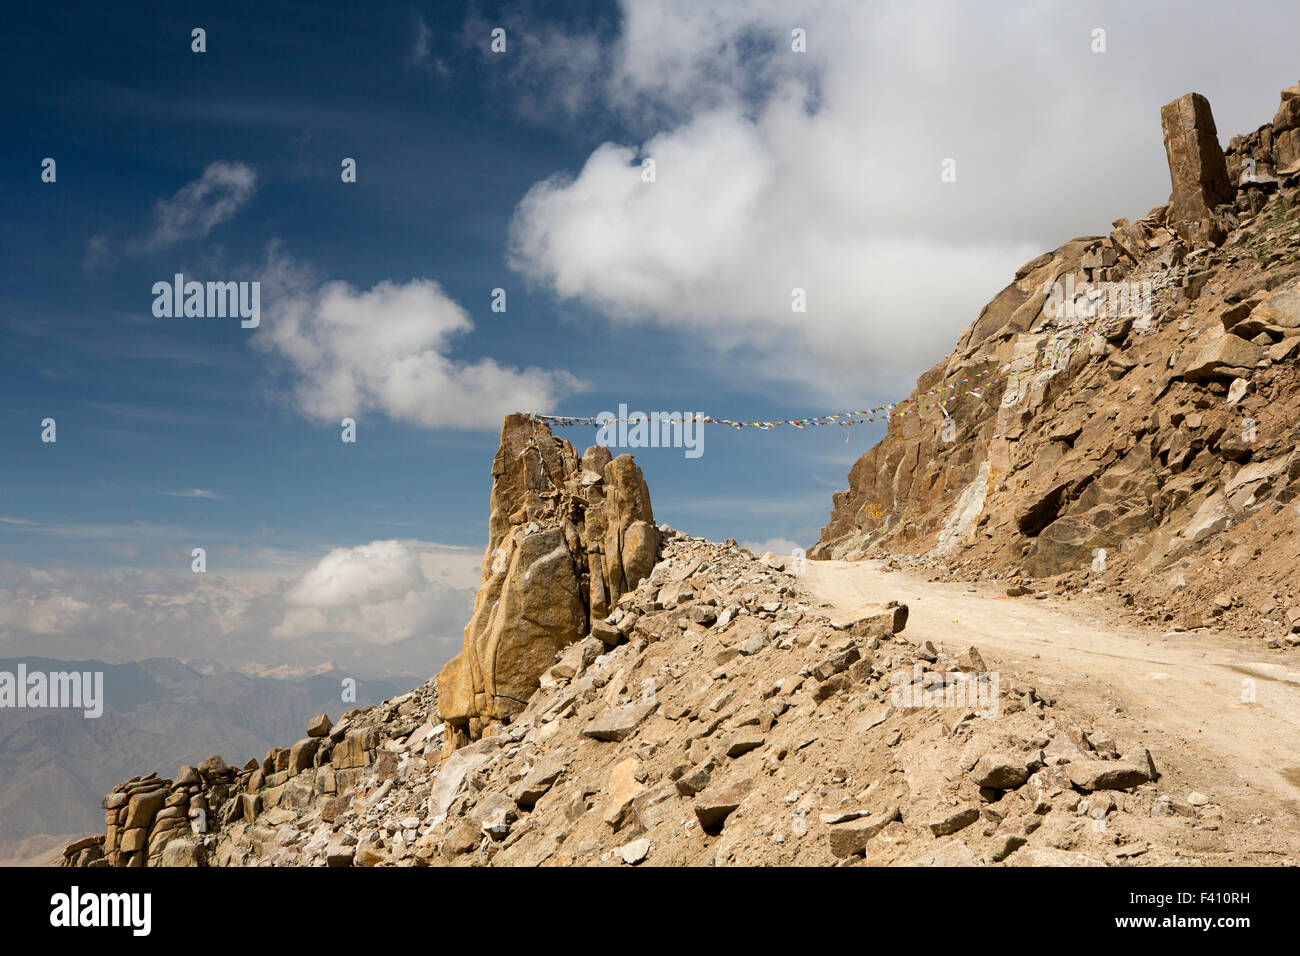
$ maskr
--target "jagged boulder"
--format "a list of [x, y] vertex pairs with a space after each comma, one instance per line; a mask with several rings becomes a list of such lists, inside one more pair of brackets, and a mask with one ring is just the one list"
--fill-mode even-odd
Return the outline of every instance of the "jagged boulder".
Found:
[[473, 614], [465, 630], [463, 650], [438, 673], [440, 712], [446, 722], [445, 753], [481, 736], [490, 724], [507, 721], [522, 709], [560, 650], [590, 633], [591, 625], [607, 615], [621, 596], [650, 574], [658, 555], [660, 542], [644, 477], [630, 455], [612, 457], [608, 449], [593, 445], [579, 458], [571, 445], [525, 414], [507, 416], [493, 467], [488, 544]]
[[1191, 358], [1184, 373], [1185, 378], [1194, 379], [1212, 377], [1236, 377], [1235, 369], [1253, 369], [1261, 354], [1260, 348], [1240, 337], [1230, 334], [1226, 334], [1207, 342]]
[[1229, 181], [1226, 162], [1217, 138], [1217, 132], [1208, 100], [1200, 94], [1190, 92], [1161, 108], [1161, 120], [1172, 185], [1169, 215], [1170, 224], [1186, 241], [1220, 244], [1226, 235], [1213, 220], [1214, 207], [1232, 200], [1234, 190]]

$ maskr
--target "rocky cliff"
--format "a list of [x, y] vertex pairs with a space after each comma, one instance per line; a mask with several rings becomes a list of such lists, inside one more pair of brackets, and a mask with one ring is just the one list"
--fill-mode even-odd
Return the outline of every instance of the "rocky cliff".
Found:
[[855, 463], [810, 558], [874, 557], [928, 562], [948, 574], [1005, 578], [1013, 589], [1110, 589], [1149, 620], [1254, 630], [1273, 642], [1300, 640], [1300, 580], [1296, 515], [1289, 506], [1300, 489], [1297, 413], [1300, 407], [1300, 86], [1286, 89], [1274, 120], [1220, 148], [1209, 103], [1196, 93], [1164, 106], [1161, 119], [1172, 184], [1171, 200], [1134, 222], [1119, 218], [1109, 235], [1076, 238], [1026, 264], [962, 334], [952, 354], [919, 377], [912, 413], [892, 416], [886, 437]]

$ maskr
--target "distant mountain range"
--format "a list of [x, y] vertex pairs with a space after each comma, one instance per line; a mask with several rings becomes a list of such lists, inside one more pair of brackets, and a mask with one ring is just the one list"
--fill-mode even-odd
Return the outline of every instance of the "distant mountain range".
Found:
[[79, 709], [0, 709], [0, 863], [40, 863], [70, 835], [103, 829], [100, 798], [116, 784], [132, 775], [154, 769], [170, 777], [181, 764], [219, 753], [229, 764], [240, 765], [254, 757], [260, 760], [269, 748], [297, 739], [310, 717], [323, 711], [335, 719], [353, 707], [380, 702], [426, 680], [427, 675], [357, 680], [356, 703], [342, 701], [342, 673], [327, 664], [319, 668], [285, 668], [253, 674], [203, 663], [161, 658], [118, 664], [25, 657], [0, 659], [0, 672], [16, 673], [21, 663], [30, 672], [104, 672], [102, 717], [87, 720]]

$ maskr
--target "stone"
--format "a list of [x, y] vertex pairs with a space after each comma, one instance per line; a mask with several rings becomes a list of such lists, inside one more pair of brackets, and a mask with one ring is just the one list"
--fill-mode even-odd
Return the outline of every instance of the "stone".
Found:
[[1095, 867], [1106, 866], [1103, 861], [1087, 854], [1048, 847], [1031, 847], [1027, 846], [1012, 856], [1009, 865], [1035, 867]]
[[706, 789], [711, 781], [711, 774], [707, 766], [701, 765], [689, 770], [675, 781], [676, 790], [683, 796], [692, 796]]
[[598, 718], [587, 725], [582, 731], [583, 736], [604, 741], [621, 741], [632, 735], [643, 720], [655, 711], [658, 706], [657, 700], [625, 704], [608, 710]]
[[496, 793], [487, 796], [476, 805], [470, 815], [471, 819], [479, 825], [480, 830], [494, 842], [501, 842], [509, 835], [511, 827], [518, 819], [518, 809], [514, 801], [504, 794]]
[[956, 665], [957, 669], [963, 672], [982, 674], [988, 672], [988, 668], [976, 646], [971, 646], [957, 658]]
[[470, 775], [488, 762], [493, 757], [491, 753], [483, 749], [475, 750], [467, 748], [453, 753], [442, 765], [433, 783], [428, 803], [428, 811], [431, 823], [436, 824], [445, 819], [448, 810], [455, 799], [463, 790]]
[[372, 843], [356, 846], [353, 858], [353, 865], [361, 867], [371, 867], [383, 865], [390, 862], [391, 858], [386, 850], [380, 845]]
[[930, 851], [924, 853], [907, 861], [907, 865], [917, 867], [974, 867], [980, 865], [972, 850], [964, 843], [959, 840], [952, 840]]
[[765, 737], [758, 727], [746, 727], [731, 735], [726, 742], [726, 756], [735, 758], [763, 746], [765, 742]]
[[1300, 353], [1300, 336], [1290, 336], [1273, 345], [1268, 351], [1267, 356], [1273, 364], [1279, 364], [1290, 360]]
[[612, 459], [604, 469], [604, 483], [606, 488], [605, 519], [607, 526], [603, 551], [603, 570], [611, 604], [615, 602], [625, 593], [634, 590], [653, 568], [660, 542], [659, 533], [655, 524], [648, 491], [641, 472], [630, 455], [623, 454]]
[[201, 848], [193, 839], [184, 837], [169, 840], [162, 850], [156, 865], [164, 867], [197, 867], [201, 865]]
[[1097, 790], [1126, 790], [1151, 780], [1147, 768], [1121, 761], [1083, 760], [1064, 765], [1073, 785], [1086, 792]]
[[882, 637], [888, 634], [901, 633], [905, 627], [908, 616], [908, 607], [897, 602], [890, 602], [884, 605], [874, 604], [862, 606], [836, 616], [830, 620], [830, 625], [839, 630], [846, 630], [855, 637], [865, 640]]
[[901, 818], [898, 807], [893, 806], [873, 816], [833, 826], [828, 832], [829, 843], [832, 854], [837, 858], [842, 859], [866, 853], [867, 843], [890, 823]]
[[618, 644], [623, 636], [622, 632], [616, 627], [603, 621], [598, 620], [591, 623], [591, 635], [599, 640], [604, 644], [610, 646], [614, 646]]
[[1004, 860], [1017, 850], [1026, 845], [1027, 840], [1023, 835], [1000, 833], [995, 835], [993, 843], [990, 849], [990, 862], [1000, 862]]
[[279, 804], [282, 807], [298, 810], [304, 810], [311, 806], [315, 796], [315, 793], [310, 781], [298, 776], [284, 784]]
[[564, 771], [566, 766], [566, 755], [560, 754], [551, 756], [539, 762], [514, 789], [511, 794], [518, 805], [526, 809], [533, 807], [552, 787]]
[[163, 788], [135, 794], [131, 797], [127, 807], [126, 816], [122, 824], [124, 828], [128, 829], [148, 827], [152, 822], [156, 814], [163, 806], [169, 792]]
[[336, 833], [331, 838], [326, 847], [325, 855], [327, 867], [351, 867], [354, 863], [356, 838], [346, 833]]
[[1016, 755], [991, 753], [980, 756], [971, 773], [971, 777], [978, 786], [1002, 790], [1015, 789], [1029, 780], [1030, 770], [1024, 758]]
[[977, 821], [980, 815], [979, 808], [972, 806], [965, 806], [954, 808], [947, 808], [932, 822], [928, 825], [932, 833], [936, 836], [943, 836], [952, 834]]
[[648, 831], [669, 818], [681, 819], [680, 801], [676, 787], [671, 783], [665, 783], [647, 789], [632, 800], [631, 810], [632, 818], [641, 831]]
[[1250, 316], [1252, 320], [1256, 320], [1263, 326], [1286, 330], [1300, 329], [1300, 285], [1275, 292], [1255, 306]]
[[1241, 368], [1252, 369], [1263, 355], [1262, 350], [1252, 343], [1233, 334], [1224, 334], [1203, 344], [1190, 359], [1182, 377], [1191, 380], [1218, 377], [1231, 379], [1236, 377], [1235, 369]]
[[694, 799], [694, 811], [702, 829], [707, 833], [714, 834], [721, 832], [728, 818], [740, 805], [753, 788], [754, 782], [746, 777], [725, 784], [712, 786], [697, 795]]
[[288, 770], [290, 776], [295, 776], [304, 771], [312, 768], [315, 755], [320, 745], [320, 738], [310, 736], [300, 740], [291, 747]]
[[1168, 216], [1171, 226], [1186, 240], [1200, 244], [1219, 244], [1225, 236], [1222, 229], [1213, 223], [1214, 208], [1231, 200], [1234, 193], [1228, 177], [1226, 162], [1218, 138], [1209, 102], [1201, 94], [1189, 93], [1161, 107], [1161, 121], [1172, 187]]
[[197, 766], [197, 771], [204, 781], [212, 783], [235, 776], [235, 770], [226, 763], [223, 758], [218, 755], [212, 755]]
[[636, 865], [645, 860], [651, 847], [651, 841], [647, 838], [641, 838], [619, 848], [617, 852], [625, 864]]
[[819, 681], [824, 681], [846, 669], [860, 658], [860, 654], [856, 646], [852, 646], [847, 649], [832, 655], [813, 668], [812, 673], [813, 677]]
[[123, 830], [118, 847], [122, 853], [132, 853], [142, 850], [147, 843], [148, 833], [147, 829], [143, 827], [136, 827]]
[[89, 836], [73, 842], [66, 846], [63, 852], [65, 856], [73, 856], [78, 855], [81, 851], [90, 847], [102, 844], [106, 839], [102, 836], [96, 835], [94, 836]]
[[324, 737], [329, 735], [333, 725], [328, 715], [323, 713], [312, 718], [309, 722], [307, 730], [308, 738]]
[[813, 691], [813, 698], [816, 703], [821, 703], [851, 688], [852, 683], [847, 674], [840, 673], [820, 683]]
[[627, 822], [634, 799], [641, 795], [646, 789], [638, 778], [642, 771], [642, 762], [632, 756], [621, 761], [611, 769], [606, 788], [606, 799], [601, 818], [616, 831]]

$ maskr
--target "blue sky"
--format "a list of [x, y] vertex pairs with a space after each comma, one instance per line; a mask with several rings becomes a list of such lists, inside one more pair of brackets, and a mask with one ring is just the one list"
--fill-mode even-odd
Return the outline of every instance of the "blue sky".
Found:
[[[1107, 231], [1111, 218], [1141, 215], [1168, 196], [1157, 109], [1190, 88], [1210, 96], [1223, 140], [1267, 120], [1296, 71], [1279, 29], [1228, 56], [1209, 48], [1215, 8], [1176, 18], [1167, 6], [1041, 4], [1011, 20], [947, 5], [628, 3], [618, 4], [137, 4], [129, 12], [90, 4], [12, 12], [4, 41], [0, 325], [0, 590], [0, 651], [117, 657], [164, 653], [266, 663], [348, 655], [381, 669], [439, 664], [460, 637], [486, 532], [489, 473], [501, 413], [517, 409], [581, 415], [627, 406], [758, 420], [830, 413], [901, 398], [1023, 261], [1076, 235]], [[811, 546], [852, 461], [882, 434], [874, 427], [750, 432], [709, 427], [700, 459], [670, 448], [637, 450], [660, 521], [716, 539]], [[262, 326], [249, 331], [230, 318], [154, 318], [151, 287], [179, 272], [199, 281], [262, 281]], [[358, 420], [357, 443], [339, 441], [341, 410]], [[206, 577], [190, 572], [190, 550], [208, 548]], [[1089, 50], [1089, 31], [1106, 23], [1109, 50]], [[792, 287], [807, 289], [808, 313], [790, 312]], [[957, 158], [958, 182], [940, 183], [939, 163]], [[807, 54], [790, 49], [791, 26], [807, 30]], [[340, 182], [342, 158], [357, 159], [357, 183]], [[42, 419], [57, 420], [57, 443], [40, 442]], [[192, 28], [206, 29], [206, 53], [191, 52]], [[41, 182], [43, 158], [56, 159], [57, 181]], [[506, 289], [507, 311], [491, 311], [492, 289]], [[657, 160], [656, 182], [640, 178], [644, 157]], [[561, 430], [582, 450], [593, 430]], [[495, 28], [506, 30], [505, 53], [488, 48]], [[321, 596], [330, 567], [340, 593]]]

